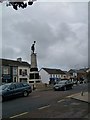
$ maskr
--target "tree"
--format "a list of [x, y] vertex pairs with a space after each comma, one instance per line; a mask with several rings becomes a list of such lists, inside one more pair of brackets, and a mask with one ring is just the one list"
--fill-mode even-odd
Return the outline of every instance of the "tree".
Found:
[[[28, 5], [32, 5], [35, 0], [31, 0], [27, 2], [23, 0], [22, 2], [9, 2], [8, 0], [8, 4], [6, 1], [6, 6], [8, 7], [9, 6], [13, 6], [13, 9], [18, 10], [18, 8], [22, 8], [23, 9], [27, 7]], [[0, 0], [0, 2], [3, 2], [3, 0]]]

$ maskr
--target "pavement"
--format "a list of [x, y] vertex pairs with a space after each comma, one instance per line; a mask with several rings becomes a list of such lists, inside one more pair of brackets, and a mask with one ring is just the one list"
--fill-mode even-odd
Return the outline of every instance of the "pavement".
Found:
[[[67, 96], [73, 99], [78, 100], [84, 102], [90, 103], [90, 99], [88, 98], [90, 98], [90, 94], [87, 92], [83, 92], [83, 91], [80, 93], [74, 94], [70, 96]], [[88, 105], [88, 114], [83, 118], [90, 118], [89, 107]]]
[[90, 94], [87, 92], [83, 92], [83, 91], [80, 93], [74, 94], [70, 96], [68, 96], [68, 97], [78, 100], [85, 102], [86, 102], [90, 103], [90, 98], [89, 100], [90, 96], [89, 98]]

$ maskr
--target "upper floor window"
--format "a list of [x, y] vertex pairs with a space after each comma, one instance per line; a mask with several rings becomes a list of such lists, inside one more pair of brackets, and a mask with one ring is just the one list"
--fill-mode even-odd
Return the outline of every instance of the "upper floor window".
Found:
[[13, 75], [17, 75], [17, 68], [15, 66], [13, 69]]
[[22, 69], [19, 70], [19, 75], [22, 75]]
[[27, 75], [27, 69], [23, 69], [22, 71], [22, 75], [25, 76]]
[[27, 74], [27, 69], [20, 69], [19, 71], [19, 75], [26, 76]]
[[25, 69], [25, 75], [27, 75], [27, 69]]
[[52, 78], [52, 74], [50, 74], [50, 78]]
[[10, 74], [10, 68], [8, 67], [3, 67], [3, 74]]

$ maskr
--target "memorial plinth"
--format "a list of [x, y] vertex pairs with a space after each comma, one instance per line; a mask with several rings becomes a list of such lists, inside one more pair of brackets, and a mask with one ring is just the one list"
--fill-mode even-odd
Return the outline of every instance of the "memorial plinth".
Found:
[[38, 54], [34, 53], [34, 47], [35, 43], [34, 43], [31, 48], [32, 51], [31, 56], [31, 62], [30, 75], [30, 79], [29, 83], [33, 83], [34, 84], [42, 82], [41, 81], [39, 75], [39, 73], [37, 65], [37, 55]]

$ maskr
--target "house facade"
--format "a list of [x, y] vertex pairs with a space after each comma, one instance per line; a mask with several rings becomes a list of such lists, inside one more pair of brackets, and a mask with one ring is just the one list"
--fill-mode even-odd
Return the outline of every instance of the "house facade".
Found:
[[24, 81], [25, 82], [29, 82], [29, 78], [30, 68], [30, 64], [26, 62], [22, 61], [22, 59], [20, 58], [15, 61], [15, 60], [4, 59], [0, 59], [0, 64], [1, 62], [0, 67], [1, 73], [1, 77], [0, 77], [2, 82], [20, 82]]
[[77, 76], [78, 80], [84, 80], [86, 78], [87, 74], [88, 71], [89, 73], [90, 69], [88, 68], [81, 68], [83, 69], [79, 69], [77, 72]]
[[43, 83], [52, 84], [53, 84], [53, 83], [65, 78], [65, 74], [62, 70], [58, 69], [45, 68], [41, 68], [39, 72], [41, 79]]
[[78, 76], [77, 71], [76, 69], [71, 69], [67, 72], [70, 74], [70, 79], [77, 79], [77, 74]]

